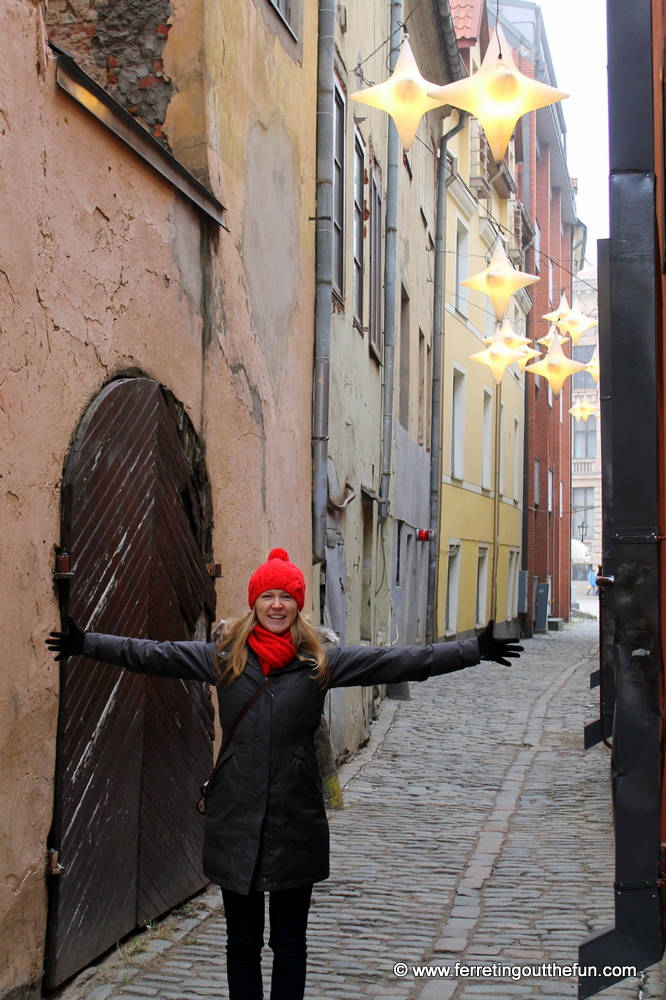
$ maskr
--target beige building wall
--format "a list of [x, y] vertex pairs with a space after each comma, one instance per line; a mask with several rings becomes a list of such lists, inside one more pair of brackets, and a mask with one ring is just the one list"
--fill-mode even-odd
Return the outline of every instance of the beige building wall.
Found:
[[[253, 0], [223, 3], [202, 25], [200, 4], [177, 3], [164, 56], [179, 92], [165, 129], [181, 160], [209, 184], [227, 208], [228, 231], [219, 229], [55, 84], [55, 59], [46, 46], [42, 7], [9, 0], [0, 9], [6, 56], [0, 68], [2, 167], [0, 194], [0, 389], [3, 539], [0, 554], [1, 616], [7, 646], [0, 671], [2, 850], [0, 882], [0, 996], [21, 996], [41, 975], [46, 911], [45, 848], [52, 815], [59, 671], [43, 645], [48, 632], [59, 624], [53, 560], [60, 533], [60, 481], [70, 442], [84, 410], [106, 382], [121, 373], [142, 373], [168, 387], [181, 402], [205, 444], [214, 511], [214, 557], [222, 566], [217, 610], [224, 615], [246, 606], [246, 578], [273, 545], [282, 545], [306, 569], [311, 559], [310, 424], [314, 271], [314, 123], [316, 91], [316, 4], [303, 4], [300, 57]], [[206, 67], [205, 83], [184, 71], [187, 49]], [[222, 26], [234, 23], [234, 45], [223, 37]]]
[[[389, 518], [381, 525], [378, 518], [381, 462], [383, 353], [380, 344], [373, 343], [373, 317], [378, 310], [383, 331], [388, 114], [348, 99], [350, 93], [387, 78], [389, 8], [381, 3], [347, 5], [336, 21], [336, 71], [339, 100], [344, 103], [344, 282], [334, 295], [332, 332], [329, 454], [333, 501], [344, 501], [346, 481], [356, 490], [356, 497], [343, 512], [330, 512], [328, 538], [338, 537], [335, 559], [342, 560], [345, 641], [381, 644], [425, 641], [427, 541], [415, 541], [415, 529], [428, 527], [428, 484], [430, 461], [434, 246], [436, 203], [437, 148], [441, 131], [442, 111], [431, 112], [422, 121], [410, 152], [401, 155], [399, 166], [396, 335], [394, 393], [394, 430]], [[369, 689], [345, 689], [329, 694], [328, 712], [334, 753], [342, 759], [365, 737], [382, 691]], [[428, 79], [446, 83], [448, 71], [439, 37], [437, 14], [432, 5], [421, 5], [409, 20], [410, 43], [422, 72]], [[359, 201], [355, 186], [358, 157], [362, 159], [362, 305], [359, 312], [358, 245], [355, 239]], [[379, 50], [361, 65], [361, 76], [355, 72], [359, 58], [363, 60], [375, 49]], [[381, 277], [373, 288], [373, 256]], [[379, 254], [377, 258], [374, 234], [379, 233]]]

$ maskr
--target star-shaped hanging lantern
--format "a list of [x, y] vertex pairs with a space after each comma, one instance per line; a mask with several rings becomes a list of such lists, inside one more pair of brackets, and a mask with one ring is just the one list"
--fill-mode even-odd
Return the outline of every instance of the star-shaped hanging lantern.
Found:
[[521, 349], [521, 356], [517, 362], [519, 369], [524, 372], [526, 366], [531, 359], [541, 357], [541, 352], [527, 345]]
[[566, 295], [562, 293], [558, 308], [554, 311], [544, 315], [541, 317], [551, 323], [558, 323], [566, 318], [570, 314], [571, 310], [567, 301]]
[[[520, 349], [525, 346], [530, 344], [529, 338], [523, 337], [516, 333], [511, 322], [507, 316], [503, 321], [500, 328], [504, 342], [509, 349]], [[488, 345], [492, 343], [494, 337], [494, 333], [491, 337], [483, 338], [483, 342]]]
[[586, 365], [586, 370], [591, 376], [595, 384], [598, 384], [600, 375], [600, 369], [598, 355], [598, 348], [596, 348], [590, 362]]
[[582, 421], [586, 423], [590, 415], [598, 415], [599, 411], [598, 405], [588, 400], [587, 395], [580, 399], [570, 408], [569, 412], [575, 419], [578, 422]]
[[556, 333], [561, 345], [570, 339], [566, 336], [558, 333], [558, 325], [552, 323], [547, 335], [537, 340], [537, 343], [549, 348]]
[[509, 348], [504, 341], [500, 327], [497, 326], [490, 346], [484, 350], [470, 356], [470, 360], [474, 360], [487, 365], [491, 369], [496, 383], [500, 384], [505, 371], [508, 366], [521, 358], [521, 351]]
[[578, 309], [574, 306], [569, 312], [570, 313], [556, 324], [561, 332], [569, 335], [574, 346], [577, 346], [583, 333], [597, 325], [597, 321], [585, 315]]
[[516, 66], [502, 30], [498, 27], [488, 45], [481, 67], [471, 76], [428, 91], [430, 97], [468, 112], [480, 121], [496, 161], [502, 161], [517, 122], [526, 113], [560, 101], [569, 96], [565, 92], [525, 76]]
[[483, 292], [488, 295], [491, 300], [497, 321], [501, 321], [506, 312], [511, 296], [520, 289], [540, 280], [539, 277], [514, 269], [507, 257], [502, 241], [498, 239], [492, 258], [486, 270], [462, 281], [461, 285]]
[[571, 360], [564, 353], [558, 338], [554, 337], [547, 353], [544, 358], [533, 364], [526, 366], [526, 370], [545, 377], [549, 382], [554, 396], [557, 398], [567, 377], [579, 371], [584, 370], [586, 366], [582, 363]]
[[388, 81], [350, 95], [351, 99], [385, 111], [393, 118], [403, 147], [407, 152], [411, 147], [422, 116], [427, 112], [441, 106], [446, 101], [430, 98], [427, 92], [436, 86], [425, 80], [419, 70], [407, 37], [402, 42], [395, 68]]

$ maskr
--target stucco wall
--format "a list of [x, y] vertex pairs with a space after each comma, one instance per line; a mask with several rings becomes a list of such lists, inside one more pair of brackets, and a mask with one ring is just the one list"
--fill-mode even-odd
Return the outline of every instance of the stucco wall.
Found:
[[[0, 29], [7, 45], [0, 69], [0, 328], [0, 448], [3, 455], [0, 500], [4, 529], [0, 545], [1, 622], [6, 645], [0, 672], [0, 779], [2, 852], [0, 856], [0, 996], [40, 976], [46, 911], [45, 846], [51, 820], [59, 672], [44, 647], [45, 636], [58, 622], [58, 604], [52, 576], [54, 553], [60, 534], [60, 478], [71, 437], [84, 410], [106, 380], [123, 371], [138, 370], [168, 386], [182, 403], [203, 439], [213, 492], [215, 561], [222, 563], [218, 608], [222, 615], [245, 605], [247, 577], [272, 544], [284, 545], [306, 570], [310, 560], [310, 420], [313, 290], [313, 244], [308, 216], [313, 214], [314, 129], [308, 127], [305, 145], [298, 145], [310, 110], [300, 93], [279, 93], [285, 104], [274, 115], [268, 110], [277, 100], [270, 92], [233, 110], [228, 127], [238, 138], [232, 158], [222, 151], [218, 192], [229, 209], [230, 232], [211, 231], [191, 205], [55, 85], [54, 60], [46, 51], [39, 7], [9, 0], [0, 8]], [[264, 212], [277, 189], [283, 195], [275, 217]], [[279, 309], [272, 309], [271, 290], [277, 294]], [[285, 243], [285, 229], [296, 234]]]

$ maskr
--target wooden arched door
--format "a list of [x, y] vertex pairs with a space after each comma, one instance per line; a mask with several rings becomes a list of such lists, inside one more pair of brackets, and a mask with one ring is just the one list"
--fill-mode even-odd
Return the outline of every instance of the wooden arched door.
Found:
[[[54, 819], [48, 848], [56, 851], [61, 873], [50, 876], [45, 986], [56, 987], [131, 931], [188, 897], [205, 883], [201, 869], [202, 818], [195, 809], [200, 787], [212, 766], [213, 709], [209, 690], [201, 683], [149, 678], [79, 657], [61, 663]], [[67, 463], [63, 481], [63, 517], [59, 569], [63, 620], [69, 612], [87, 630], [163, 640], [205, 639], [215, 611], [215, 589], [208, 567], [211, 531], [210, 497], [202, 451], [192, 425], [171, 393], [146, 377], [116, 380], [105, 387], [86, 412]]]

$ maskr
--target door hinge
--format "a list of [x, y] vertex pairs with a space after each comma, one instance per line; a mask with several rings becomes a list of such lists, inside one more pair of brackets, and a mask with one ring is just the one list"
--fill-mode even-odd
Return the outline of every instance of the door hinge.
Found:
[[47, 874], [58, 876], [64, 871], [64, 866], [60, 865], [58, 859], [58, 851], [51, 849], [47, 851]]
[[70, 570], [70, 557], [69, 553], [62, 552], [56, 555], [54, 578], [57, 579], [71, 579], [74, 574]]
[[222, 569], [221, 564], [217, 563], [209, 563], [205, 565], [210, 576], [214, 578], [220, 578], [222, 575]]

